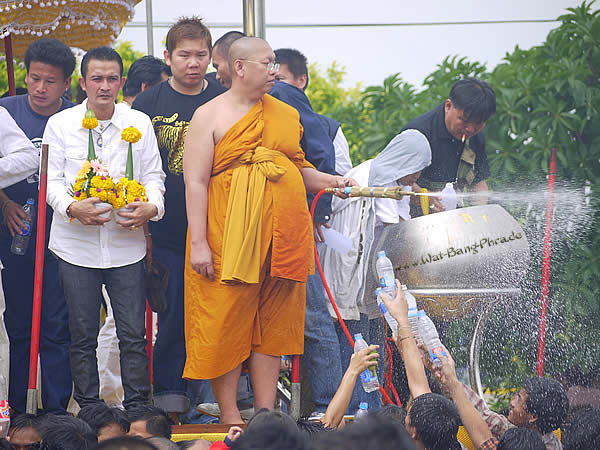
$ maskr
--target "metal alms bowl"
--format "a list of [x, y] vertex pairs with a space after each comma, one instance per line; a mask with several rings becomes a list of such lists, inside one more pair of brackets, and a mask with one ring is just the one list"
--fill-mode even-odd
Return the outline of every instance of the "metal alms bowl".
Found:
[[472, 311], [481, 301], [519, 296], [518, 284], [526, 272], [529, 262], [529, 247], [525, 234], [517, 221], [499, 205], [484, 205], [448, 211], [421, 217], [385, 227], [371, 254], [369, 279], [372, 286], [376, 284], [375, 264], [377, 251], [384, 250], [394, 265], [397, 278], [416, 296], [420, 308], [425, 309], [432, 316], [445, 319], [460, 317]]

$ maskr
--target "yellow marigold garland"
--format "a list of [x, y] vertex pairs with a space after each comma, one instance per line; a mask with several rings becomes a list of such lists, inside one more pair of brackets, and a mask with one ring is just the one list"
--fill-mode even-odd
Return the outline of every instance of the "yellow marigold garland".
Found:
[[123, 130], [121, 135], [121, 139], [129, 143], [135, 143], [139, 141], [140, 140], [142, 136], [141, 132], [134, 127], [128, 127]]
[[88, 109], [85, 114], [82, 124], [83, 127], [89, 130], [96, 128], [98, 126], [98, 122], [93, 111]]

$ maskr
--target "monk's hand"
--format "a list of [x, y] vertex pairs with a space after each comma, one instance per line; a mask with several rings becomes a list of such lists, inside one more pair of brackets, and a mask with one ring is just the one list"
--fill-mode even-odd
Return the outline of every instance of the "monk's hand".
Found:
[[91, 197], [81, 201], [74, 201], [69, 208], [70, 216], [75, 219], [79, 220], [80, 223], [84, 225], [102, 225], [110, 221], [111, 217], [105, 218], [99, 215], [109, 212], [112, 208], [109, 206], [102, 208], [98, 208], [94, 205], [97, 203], [102, 203], [100, 199], [96, 197]]
[[138, 201], [127, 204], [124, 210], [117, 212], [118, 215], [124, 219], [120, 220], [117, 220], [117, 223], [125, 228], [130, 228], [135, 229], [142, 226], [147, 223], [150, 219], [158, 214], [158, 210], [157, 206], [151, 203]]
[[207, 242], [206, 241], [200, 244], [192, 244], [191, 249], [190, 263], [194, 271], [212, 281], [214, 276], [212, 252]]

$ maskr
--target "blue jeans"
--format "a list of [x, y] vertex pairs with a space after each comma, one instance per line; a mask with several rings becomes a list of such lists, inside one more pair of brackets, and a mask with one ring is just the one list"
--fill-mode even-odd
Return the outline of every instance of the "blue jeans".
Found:
[[340, 356], [340, 349], [334, 326], [326, 304], [327, 300], [324, 294], [322, 281], [318, 275], [308, 276], [306, 301], [304, 363], [306, 367], [312, 392], [316, 412], [325, 412], [330, 402], [338, 388], [343, 374]]
[[158, 393], [167, 391], [186, 395], [190, 398], [192, 409], [189, 420], [199, 424], [194, 417], [195, 406], [200, 403], [207, 403], [215, 401], [209, 381], [205, 380], [186, 380], [182, 379], [186, 358], [184, 319], [184, 283], [185, 251], [181, 252], [165, 247], [154, 245], [152, 252], [153, 261], [158, 261], [167, 267], [169, 271], [169, 278], [166, 295], [168, 303], [167, 311], [158, 314], [158, 331], [153, 352], [153, 378], [154, 392]]
[[[5, 268], [2, 272], [2, 282], [4, 289], [6, 303], [5, 322], [10, 341], [9, 403], [16, 413], [25, 413], [26, 407], [31, 337], [35, 263], [35, 234], [31, 238], [26, 255], [15, 255], [10, 252], [11, 236], [6, 234], [0, 242], [0, 254]], [[44, 267], [39, 346], [42, 379], [41, 388], [43, 411], [47, 413], [65, 413], [72, 391], [72, 382], [69, 358], [70, 336], [68, 326], [68, 313], [63, 291], [59, 283], [57, 259], [54, 255], [46, 251]]]
[[[353, 339], [355, 334], [360, 333], [368, 344], [376, 344], [380, 346], [379, 351], [380, 357], [378, 367], [378, 379], [381, 385], [383, 381], [383, 367], [384, 341], [378, 337], [381, 333], [376, 332], [379, 328], [382, 319], [378, 319], [368, 320], [367, 316], [361, 314], [360, 320], [346, 320], [345, 323]], [[375, 391], [370, 393], [366, 393], [363, 388], [359, 377], [357, 378], [351, 400], [346, 414], [354, 414], [358, 408], [361, 402], [367, 402], [370, 410], [380, 408], [381, 404], [379, 391]], [[350, 359], [354, 351], [347, 338], [340, 324], [336, 321], [335, 328], [338, 336], [342, 363], [346, 369], [349, 365]]]
[[59, 273], [68, 307], [71, 338], [70, 358], [74, 384], [74, 398], [82, 408], [87, 405], [99, 402], [99, 380], [96, 353], [102, 297], [102, 283], [106, 286], [113, 309], [120, 354], [121, 377], [124, 390], [124, 406], [128, 408], [136, 404], [148, 402], [150, 391], [145, 333], [145, 314], [146, 302], [143, 261], [117, 268], [97, 269], [77, 266], [59, 259]]

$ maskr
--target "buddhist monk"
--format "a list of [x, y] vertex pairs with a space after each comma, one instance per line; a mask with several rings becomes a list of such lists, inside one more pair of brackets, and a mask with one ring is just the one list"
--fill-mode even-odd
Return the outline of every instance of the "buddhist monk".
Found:
[[253, 385], [255, 410], [274, 407], [281, 354], [302, 354], [307, 275], [313, 272], [313, 242], [312, 225], [306, 203], [306, 192], [317, 192], [323, 188], [355, 185], [354, 180], [318, 172], [305, 158], [299, 144], [302, 134], [298, 111], [267, 94], [274, 84], [277, 67], [273, 50], [263, 39], [247, 37], [237, 40], [230, 49], [229, 62], [232, 78], [232, 89], [197, 109], [191, 121], [185, 142], [184, 159], [188, 228], [185, 280], [186, 341], [187, 359], [183, 377], [189, 379], [209, 379], [221, 411], [221, 423], [242, 423], [236, 402], [237, 386], [243, 362], [247, 362]]

